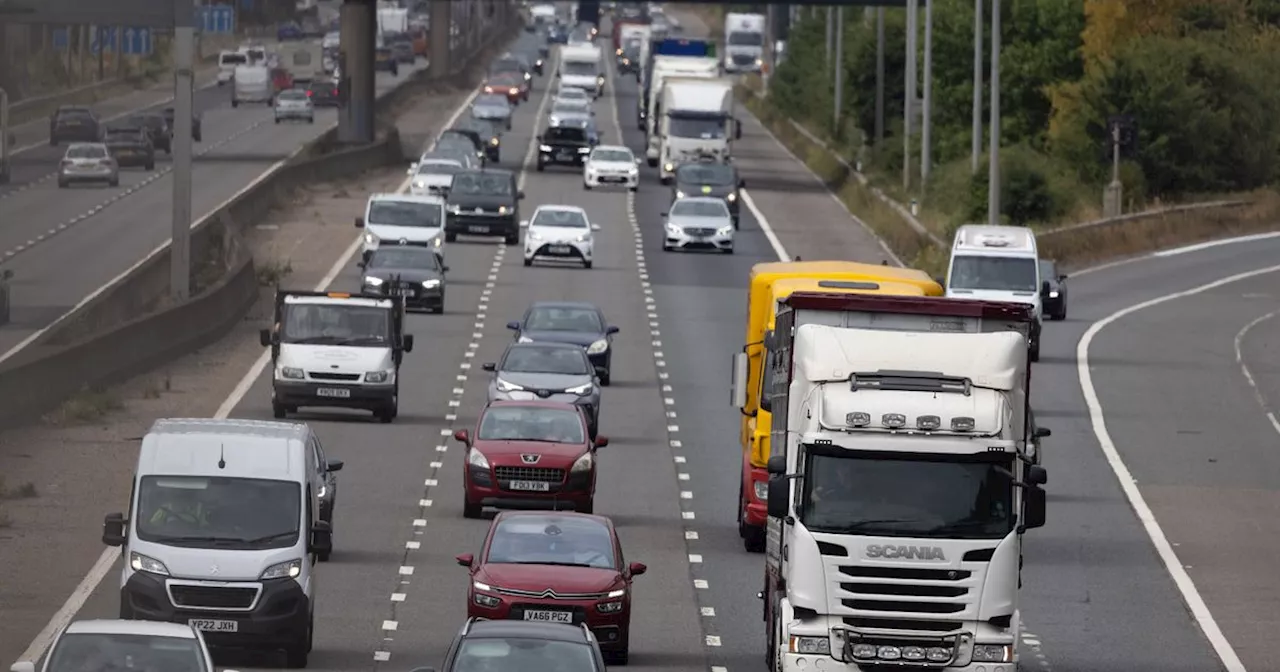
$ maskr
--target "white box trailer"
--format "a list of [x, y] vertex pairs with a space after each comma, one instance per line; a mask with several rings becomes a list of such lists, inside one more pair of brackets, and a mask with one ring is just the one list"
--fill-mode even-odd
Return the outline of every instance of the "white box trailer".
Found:
[[669, 183], [678, 164], [706, 157], [727, 162], [731, 155], [732, 140], [740, 135], [734, 114], [735, 104], [733, 81], [729, 78], [705, 78], [669, 77], [664, 81], [659, 134], [659, 154], [660, 176], [663, 184]]
[[665, 79], [669, 77], [677, 77], [711, 79], [719, 76], [720, 65], [718, 59], [711, 57], [667, 56], [655, 56], [650, 74], [648, 110], [645, 120], [645, 128], [647, 141], [646, 156], [649, 165], [655, 167], [659, 165], [660, 147], [658, 120], [662, 118], [661, 99]]

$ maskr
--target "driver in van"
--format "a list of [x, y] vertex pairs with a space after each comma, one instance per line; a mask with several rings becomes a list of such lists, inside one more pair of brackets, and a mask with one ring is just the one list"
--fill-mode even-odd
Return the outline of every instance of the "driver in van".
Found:
[[155, 509], [150, 517], [151, 525], [166, 525], [175, 524], [195, 526], [204, 526], [209, 524], [209, 512], [200, 500], [195, 491], [183, 488], [165, 488], [161, 504]]

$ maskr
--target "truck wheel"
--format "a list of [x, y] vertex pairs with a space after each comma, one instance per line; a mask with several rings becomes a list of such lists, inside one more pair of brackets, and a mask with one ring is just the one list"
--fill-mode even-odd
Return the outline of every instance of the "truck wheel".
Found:
[[286, 417], [287, 413], [287, 409], [283, 404], [276, 402], [272, 402], [272, 409], [273, 417], [277, 419], [282, 419]]
[[744, 524], [739, 528], [746, 530], [743, 539], [743, 546], [746, 551], [752, 553], [761, 553], [765, 551], [766, 540], [764, 528], [760, 528], [752, 526], [748, 526]]
[[658, 159], [656, 158], [647, 158], [647, 164], [651, 167], [657, 167], [658, 165]]

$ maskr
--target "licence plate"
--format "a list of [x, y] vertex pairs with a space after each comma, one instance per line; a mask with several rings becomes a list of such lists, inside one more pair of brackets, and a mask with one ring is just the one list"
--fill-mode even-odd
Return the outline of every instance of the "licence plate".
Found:
[[571, 247], [564, 245], [555, 245], [547, 247], [550, 254], [561, 254], [566, 255], [570, 254]]
[[393, 289], [392, 292], [393, 296], [410, 297], [414, 295], [413, 290], [409, 288], [398, 287]]
[[567, 160], [573, 158], [574, 155], [567, 152], [561, 152], [556, 156], [561, 160]]
[[546, 492], [550, 490], [550, 483], [541, 481], [530, 481], [512, 480], [509, 485], [510, 490], [537, 491]]
[[213, 619], [189, 619], [189, 625], [194, 628], [206, 632], [238, 632], [238, 622], [233, 620]]
[[572, 624], [573, 620], [573, 616], [572, 612], [544, 610], [526, 610], [524, 613], [524, 620], [546, 622]]
[[316, 395], [320, 397], [345, 398], [349, 398], [352, 392], [348, 389], [342, 388], [321, 388], [317, 388]]
[[481, 225], [472, 225], [468, 227], [468, 231], [472, 233], [486, 233], [489, 231], [489, 227]]

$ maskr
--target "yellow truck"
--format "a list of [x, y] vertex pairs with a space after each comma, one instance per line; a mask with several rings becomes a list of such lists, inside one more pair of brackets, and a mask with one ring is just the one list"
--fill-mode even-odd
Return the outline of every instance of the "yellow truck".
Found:
[[911, 269], [842, 261], [763, 262], [754, 266], [750, 274], [745, 344], [734, 360], [734, 389], [744, 391], [736, 394], [732, 404], [741, 412], [740, 444], [743, 456], [738, 507], [739, 532], [747, 551], [762, 552], [765, 545], [767, 482], [766, 464], [770, 454], [770, 414], [760, 408], [764, 334], [774, 327], [778, 303], [795, 291], [847, 294], [867, 293], [910, 296], [943, 296], [944, 288], [924, 272]]

